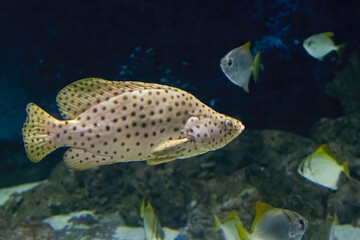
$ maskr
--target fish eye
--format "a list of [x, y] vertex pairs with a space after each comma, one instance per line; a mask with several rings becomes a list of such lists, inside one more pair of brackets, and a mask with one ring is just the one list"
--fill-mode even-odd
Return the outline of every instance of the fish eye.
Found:
[[232, 66], [233, 62], [231, 58], [229, 58], [227, 63], [228, 67]]
[[228, 129], [232, 129], [233, 125], [233, 124], [232, 120], [228, 119], [225, 121], [225, 127]]

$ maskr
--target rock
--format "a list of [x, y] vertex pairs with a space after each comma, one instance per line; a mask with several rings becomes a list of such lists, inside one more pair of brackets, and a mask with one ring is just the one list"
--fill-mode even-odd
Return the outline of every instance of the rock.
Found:
[[[339, 157], [352, 156], [356, 151], [348, 153], [340, 149], [350, 150], [357, 140], [349, 135], [352, 131], [346, 128], [356, 125], [356, 115], [336, 120], [325, 119], [319, 122], [312, 131], [314, 140], [286, 132], [273, 130], [247, 131], [223, 149], [190, 159], [174, 161], [166, 164], [149, 166], [143, 162], [123, 163], [96, 168], [81, 172], [71, 171], [61, 162], [55, 169], [47, 181], [31, 191], [20, 194], [19, 200], [8, 201], [0, 209], [0, 238], [3, 232], [10, 235], [15, 231], [23, 231], [27, 233], [31, 229], [20, 227], [31, 225], [44, 234], [53, 237], [54, 231], [41, 224], [45, 219], [78, 211], [88, 210], [93, 212], [102, 219], [109, 218], [114, 220], [108, 221], [112, 232], [117, 228], [109, 222], [120, 222], [127, 226], [142, 226], [142, 220], [139, 215], [139, 205], [144, 198], [150, 201], [163, 226], [181, 230], [184, 236], [188, 235], [193, 238], [215, 240], [221, 239], [220, 232], [214, 233], [214, 225], [213, 212], [221, 218], [230, 210], [235, 210], [241, 218], [246, 229], [250, 230], [254, 216], [254, 205], [256, 201], [261, 200], [275, 207], [289, 209], [300, 213], [309, 220], [310, 226], [303, 239], [315, 239], [317, 228], [323, 224], [328, 209], [336, 209], [341, 221], [355, 222], [354, 214], [346, 218], [350, 207], [354, 212], [354, 206], [360, 206], [359, 196], [350, 193], [359, 191], [357, 182], [342, 180], [338, 193], [314, 184], [297, 174], [297, 167], [303, 158], [317, 149], [320, 143], [329, 140]], [[89, 236], [89, 231], [93, 234], [100, 234], [98, 228], [103, 220], [94, 217], [89, 223], [91, 228], [82, 233], [77, 231], [78, 236]], [[70, 236], [71, 232], [61, 231], [63, 237]], [[115, 220], [109, 216], [116, 213]]]
[[359, 48], [358, 51], [353, 53], [349, 59], [347, 65], [341, 72], [337, 73], [335, 78], [332, 82], [328, 83], [326, 89], [329, 95], [339, 99], [344, 109], [347, 114], [352, 113], [360, 113], [360, 103], [359, 99], [360, 91], [360, 71]]

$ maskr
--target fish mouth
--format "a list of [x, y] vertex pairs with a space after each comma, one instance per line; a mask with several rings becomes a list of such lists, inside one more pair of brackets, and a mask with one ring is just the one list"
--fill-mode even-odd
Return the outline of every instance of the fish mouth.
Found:
[[245, 125], [242, 124], [242, 122], [239, 122], [239, 125], [238, 134], [241, 134], [245, 129]]

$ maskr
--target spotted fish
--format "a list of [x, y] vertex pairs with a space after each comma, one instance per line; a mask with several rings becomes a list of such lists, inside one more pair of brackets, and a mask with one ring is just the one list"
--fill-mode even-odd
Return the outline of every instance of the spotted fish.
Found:
[[64, 153], [64, 160], [67, 166], [75, 170], [83, 170], [102, 165], [112, 164], [118, 162], [141, 161], [146, 160], [149, 165], [153, 165], [171, 161], [177, 159], [184, 159], [223, 147], [244, 130], [244, 125], [238, 120], [216, 112], [189, 93], [173, 87], [156, 84], [131, 81], [111, 81], [95, 78], [87, 78], [75, 82], [62, 89], [57, 96], [57, 103], [64, 120], [57, 120], [33, 103], [28, 104], [27, 109], [28, 116], [22, 131], [27, 155], [30, 160], [37, 163], [54, 150], [62, 146], [72, 147]]

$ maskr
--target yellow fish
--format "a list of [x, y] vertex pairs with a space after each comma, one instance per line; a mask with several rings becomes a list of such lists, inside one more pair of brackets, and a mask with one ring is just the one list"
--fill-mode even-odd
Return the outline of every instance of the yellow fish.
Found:
[[250, 51], [250, 42], [247, 43], [239, 47], [232, 50], [223, 57], [220, 62], [220, 66], [223, 72], [229, 79], [231, 81], [238, 86], [243, 88], [245, 92], [249, 93], [249, 87], [248, 87], [251, 75], [252, 74], [255, 81], [257, 81], [260, 64], [260, 52], [257, 53], [254, 59], [253, 58]]
[[240, 134], [244, 129], [244, 125], [238, 120], [216, 112], [189, 93], [173, 87], [156, 84], [127, 81], [111, 81], [95, 78], [86, 78], [73, 83], [61, 90], [57, 96], [57, 103], [64, 120], [57, 120], [33, 103], [28, 104], [27, 109], [28, 116], [22, 130], [26, 153], [29, 159], [36, 163], [40, 161], [48, 154], [60, 147], [66, 146], [71, 147], [64, 155], [64, 161], [68, 167], [77, 170], [83, 170], [101, 165], [112, 164], [118, 162], [140, 161], [145, 160], [151, 165], [187, 158], [215, 150], [224, 146]]
[[141, 204], [140, 210], [140, 214], [143, 219], [145, 232], [146, 240], [163, 240], [164, 238], [164, 233], [163, 231], [159, 220], [155, 214], [150, 202], [148, 202], [145, 206], [145, 200], [143, 200]]
[[339, 224], [338, 222], [338, 218], [336, 214], [333, 215], [335, 216], [330, 215], [328, 212], [325, 221], [325, 226], [323, 236], [324, 234], [323, 239], [326, 240], [334, 240], [335, 238], [335, 226]]
[[300, 240], [305, 232], [308, 225], [308, 221], [304, 217], [297, 213], [293, 211], [273, 207], [265, 203], [258, 201], [255, 206], [255, 210], [256, 214], [252, 226], [251, 233], [248, 232], [241, 226], [238, 227], [239, 235], [242, 240]]
[[339, 46], [335, 45], [332, 39], [334, 35], [334, 33], [330, 32], [325, 32], [323, 33], [315, 34], [304, 40], [303, 45], [304, 49], [306, 50], [308, 54], [317, 59], [321, 61], [322, 61], [324, 57], [328, 54], [333, 51], [337, 51], [338, 52], [341, 47], [341, 45]]
[[225, 240], [241, 240], [240, 236], [239, 235], [238, 228], [243, 226], [241, 221], [236, 212], [234, 211], [230, 211], [222, 222], [220, 221], [216, 215], [214, 215], [215, 223], [215, 229], [216, 231], [220, 229], [222, 230], [223, 234]]
[[326, 143], [318, 148], [315, 152], [306, 157], [301, 163], [298, 168], [298, 173], [305, 178], [317, 184], [328, 188], [332, 190], [337, 190], [338, 186], [338, 181], [340, 177], [341, 172], [344, 172], [347, 177], [350, 178], [348, 163], [347, 160], [343, 165], [339, 165], [335, 158], [333, 157], [329, 147]]

